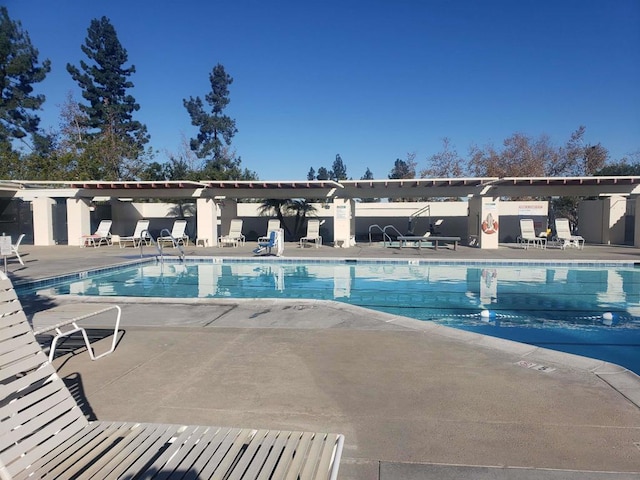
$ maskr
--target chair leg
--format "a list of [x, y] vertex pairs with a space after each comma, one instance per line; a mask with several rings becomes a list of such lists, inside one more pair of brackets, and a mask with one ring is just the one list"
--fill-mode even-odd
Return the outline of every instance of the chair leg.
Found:
[[18, 252], [17, 250], [13, 250], [12, 252], [17, 258], [19, 262], [22, 266], [24, 266], [24, 262], [22, 261], [21, 257]]

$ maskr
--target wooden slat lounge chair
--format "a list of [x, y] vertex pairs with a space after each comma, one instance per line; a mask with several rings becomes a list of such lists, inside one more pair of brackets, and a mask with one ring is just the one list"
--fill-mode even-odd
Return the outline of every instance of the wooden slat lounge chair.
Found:
[[73, 397], [38, 344], [9, 279], [0, 271], [0, 479], [56, 479], [80, 478], [105, 479], [213, 478], [260, 479], [290, 478], [299, 479], [336, 479], [344, 440], [342, 435], [330, 434], [198, 426], [119, 422], [88, 421]]

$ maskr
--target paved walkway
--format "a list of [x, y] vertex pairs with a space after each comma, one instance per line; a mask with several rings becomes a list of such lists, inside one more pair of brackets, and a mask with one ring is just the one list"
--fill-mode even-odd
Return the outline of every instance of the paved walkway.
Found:
[[[123, 332], [115, 353], [93, 363], [81, 348], [58, 356], [54, 363], [77, 395], [84, 400], [87, 414], [106, 420], [126, 420], [312, 430], [345, 433], [346, 441], [340, 479], [367, 479], [623, 479], [640, 478], [640, 382], [638, 377], [613, 365], [399, 317], [332, 302], [268, 300], [257, 301], [221, 300], [167, 301], [145, 298], [80, 300], [89, 310], [106, 301], [116, 301], [123, 306]], [[613, 260], [636, 261], [640, 249], [589, 246], [583, 250], [522, 250], [507, 245], [491, 252], [461, 247], [456, 250], [385, 249], [367, 246], [345, 250], [327, 247], [298, 249], [288, 244], [284, 255], [313, 257], [457, 259]], [[25, 268], [11, 260], [7, 268], [16, 282], [137, 259], [140, 253], [129, 248], [24, 247]], [[252, 245], [241, 248], [209, 249], [188, 247], [187, 254], [249, 256]], [[63, 310], [76, 300], [59, 298], [24, 301], [29, 316], [46, 304]], [[108, 318], [98, 318], [89, 325], [96, 328], [108, 325]], [[108, 337], [95, 343], [99, 350], [111, 342]], [[98, 328], [92, 332], [99, 337], [108, 333]]]

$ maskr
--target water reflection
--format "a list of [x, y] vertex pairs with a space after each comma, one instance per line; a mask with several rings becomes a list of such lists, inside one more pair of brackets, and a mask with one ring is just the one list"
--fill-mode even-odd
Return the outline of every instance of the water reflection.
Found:
[[[152, 296], [174, 298], [213, 298], [217, 297], [248, 298], [270, 298], [277, 297], [339, 300], [362, 306], [392, 311], [416, 318], [445, 321], [467, 318], [467, 322], [485, 322], [487, 317], [503, 324], [520, 323], [523, 316], [531, 323], [566, 322], [570, 324], [592, 325], [594, 321], [612, 327], [623, 325], [637, 327], [640, 314], [640, 272], [632, 268], [608, 269], [522, 266], [509, 267], [391, 264], [351, 264], [254, 262], [225, 263], [163, 264], [149, 264], [75, 281], [54, 289], [56, 293], [88, 295]], [[494, 315], [483, 318], [479, 314], [487, 309]], [[603, 313], [612, 312], [613, 316], [603, 323]]]

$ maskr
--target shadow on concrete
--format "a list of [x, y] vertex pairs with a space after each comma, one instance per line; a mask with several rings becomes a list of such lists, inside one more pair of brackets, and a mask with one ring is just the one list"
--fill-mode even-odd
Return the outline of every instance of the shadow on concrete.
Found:
[[90, 421], [96, 421], [97, 417], [91, 407], [85, 394], [81, 374], [77, 372], [75, 372], [65, 376], [62, 380], [85, 416]]

